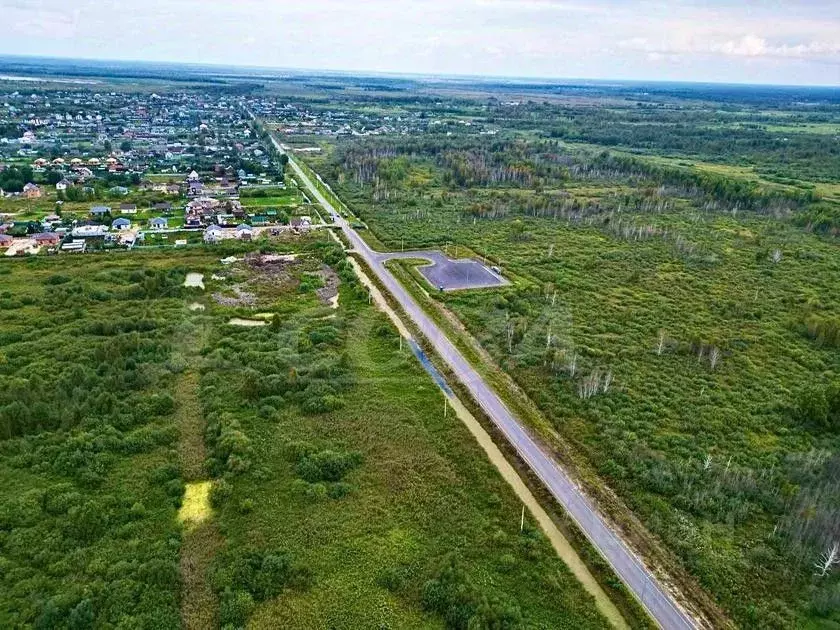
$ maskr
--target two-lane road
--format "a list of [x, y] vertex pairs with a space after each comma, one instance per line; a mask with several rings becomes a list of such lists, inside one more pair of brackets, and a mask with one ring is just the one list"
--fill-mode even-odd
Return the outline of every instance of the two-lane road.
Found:
[[[624, 541], [613, 532], [610, 525], [570, 477], [543, 449], [510, 411], [497, 395], [387, 269], [383, 262], [387, 257], [374, 252], [322, 194], [293, 158], [289, 155], [289, 162], [298, 178], [309, 190], [313, 196], [332, 216], [354, 248], [457, 377], [520, 456], [578, 525], [593, 545], [609, 563], [617, 575], [635, 595], [659, 625], [669, 630], [697, 628], [699, 624], [678, 604], [672, 594], [656, 579]], [[286, 153], [281, 145], [272, 137], [275, 146], [282, 152]]]

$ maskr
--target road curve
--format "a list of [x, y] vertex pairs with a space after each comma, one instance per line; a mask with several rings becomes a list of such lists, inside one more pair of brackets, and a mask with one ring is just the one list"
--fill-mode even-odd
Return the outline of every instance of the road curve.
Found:
[[[354, 248], [457, 377], [468, 390], [497, 428], [575, 522], [593, 545], [608, 562], [621, 580], [634, 594], [658, 625], [668, 630], [698, 629], [699, 624], [677, 603], [671, 593], [665, 589], [621, 538], [616, 535], [592, 502], [571, 479], [567, 473], [547, 454], [449, 340], [384, 265], [384, 257], [372, 250], [315, 186], [290, 154], [289, 162], [298, 178], [333, 218]], [[288, 154], [272, 135], [272, 141], [278, 150]]]

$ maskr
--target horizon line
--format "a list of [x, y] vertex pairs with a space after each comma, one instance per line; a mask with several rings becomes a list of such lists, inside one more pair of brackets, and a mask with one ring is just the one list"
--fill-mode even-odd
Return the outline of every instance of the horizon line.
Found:
[[647, 79], [576, 77], [553, 77], [533, 75], [508, 75], [445, 73], [406, 71], [365, 70], [360, 69], [348, 70], [326, 68], [267, 66], [243, 64], [227, 64], [216, 62], [174, 61], [165, 60], [133, 59], [30, 55], [0, 52], [0, 59], [42, 60], [64, 62], [138, 64], [159, 64], [178, 67], [193, 67], [207, 69], [226, 69], [257, 70], [306, 74], [304, 73], [351, 76], [363, 78], [380, 76], [400, 78], [459, 80], [477, 82], [484, 80], [501, 80], [513, 83], [535, 82], [549, 84], [557, 82], [577, 83], [620, 84], [652, 84], [698, 86], [752, 87], [769, 87], [795, 89], [817, 89], [840, 90], [840, 84], [794, 84], [759, 82], [723, 82], [682, 79]]

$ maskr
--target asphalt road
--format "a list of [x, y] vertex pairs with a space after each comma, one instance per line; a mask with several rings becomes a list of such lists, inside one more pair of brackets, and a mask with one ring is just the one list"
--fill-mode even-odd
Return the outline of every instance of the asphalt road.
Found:
[[[647, 569], [641, 561], [613, 531], [591, 501], [571, 479], [568, 475], [540, 446], [437, 326], [385, 267], [383, 261], [387, 257], [371, 250], [358, 234], [318, 190], [290, 155], [291, 167], [314, 197], [332, 216], [354, 248], [435, 349], [524, 461], [539, 478], [607, 561], [622, 581], [634, 594], [660, 626], [669, 630], [698, 628], [697, 622], [677, 604], [674, 598]], [[282, 147], [272, 138], [279, 151], [283, 151]]]
[[469, 258], [463, 259], [452, 259], [439, 250], [416, 251], [385, 253], [374, 253], [380, 261], [395, 259], [425, 259], [429, 264], [417, 267], [419, 271], [434, 289], [441, 289], [445, 291], [499, 287], [509, 284], [508, 281], [480, 262]]

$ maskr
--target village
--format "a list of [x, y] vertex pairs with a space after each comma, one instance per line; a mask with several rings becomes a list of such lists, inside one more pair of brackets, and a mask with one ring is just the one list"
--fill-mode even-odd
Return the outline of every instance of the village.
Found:
[[136, 94], [68, 92], [55, 91], [25, 95], [17, 91], [0, 95], [5, 124], [0, 131], [0, 250], [6, 256], [84, 252], [141, 247], [178, 247], [215, 243], [228, 239], [249, 240], [289, 233], [300, 234], [322, 224], [320, 217], [294, 179], [285, 175], [285, 157], [257, 135], [239, 103], [202, 94], [165, 94], [139, 98]]

